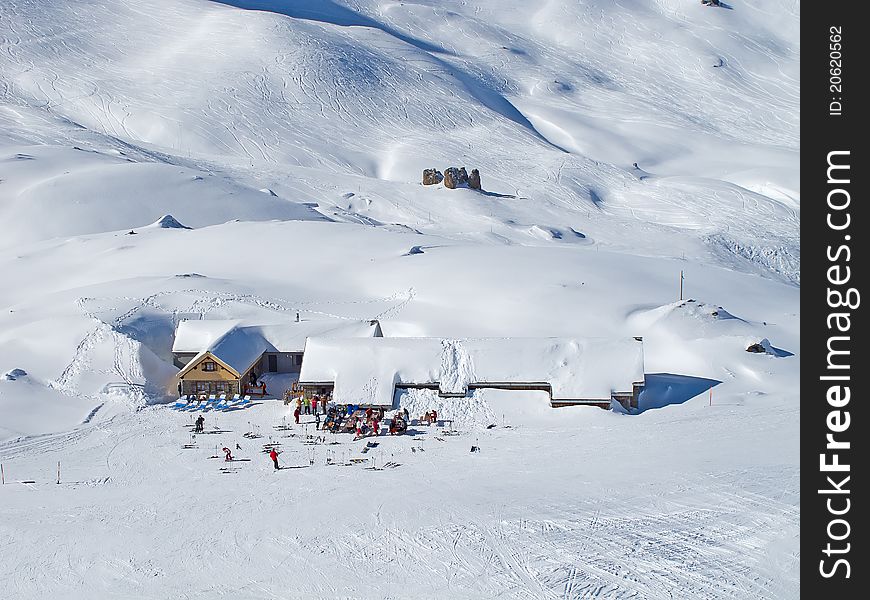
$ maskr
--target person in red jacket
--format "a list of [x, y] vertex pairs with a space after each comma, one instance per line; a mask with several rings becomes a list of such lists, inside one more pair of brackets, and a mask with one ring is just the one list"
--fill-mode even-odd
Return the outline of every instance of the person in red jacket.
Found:
[[270, 451], [269, 456], [272, 460], [273, 461], [274, 469], [277, 470], [280, 468], [278, 462], [278, 453], [274, 448]]
[[297, 424], [299, 424], [300, 410], [301, 409], [297, 406], [293, 413], [294, 415], [296, 425]]

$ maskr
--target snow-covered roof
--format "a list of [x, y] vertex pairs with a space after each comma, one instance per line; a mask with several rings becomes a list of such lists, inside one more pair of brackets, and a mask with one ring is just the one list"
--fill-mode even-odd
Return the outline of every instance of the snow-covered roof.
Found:
[[172, 353], [199, 353], [209, 348], [231, 330], [240, 325], [240, 321], [236, 320], [185, 320], [178, 323], [172, 349]]
[[[314, 335], [324, 338], [337, 336], [345, 338], [381, 336], [380, 325], [375, 321], [318, 320], [263, 325], [247, 325], [237, 320], [189, 320], [178, 323], [172, 351], [176, 353], [194, 353], [198, 355], [187, 364], [192, 367], [203, 356], [208, 353], [241, 375], [265, 352], [304, 352], [307, 337]], [[189, 370], [185, 367], [180, 374]]]
[[633, 338], [621, 339], [535, 338], [481, 338], [463, 339], [417, 338], [327, 339], [311, 336], [307, 343], [300, 375], [300, 383], [335, 383], [333, 397], [338, 402], [384, 405], [391, 405], [396, 384], [437, 385], [442, 393], [463, 393], [473, 384], [549, 384], [553, 400], [610, 400], [612, 392], [631, 392], [635, 382], [642, 382], [644, 378], [642, 342]]

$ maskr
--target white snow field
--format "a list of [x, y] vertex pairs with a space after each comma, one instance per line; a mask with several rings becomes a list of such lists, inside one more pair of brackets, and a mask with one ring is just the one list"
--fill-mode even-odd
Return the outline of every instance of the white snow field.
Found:
[[[735, 0], [715, 9], [691, 0], [553, 0], [531, 3], [508, 0], [0, 0], [0, 441], [0, 579], [3, 598], [369, 599], [430, 598], [774, 599], [799, 597], [800, 244], [799, 119], [799, 2]], [[205, 412], [206, 434], [190, 437], [194, 413], [174, 409], [173, 335], [181, 319], [238, 320], [254, 326], [294, 321], [379, 321], [385, 337], [623, 339], [642, 336], [646, 386], [637, 411], [549, 407], [546, 392], [485, 390], [455, 399], [410, 389], [394, 398], [415, 417], [436, 408], [440, 426], [412, 425], [408, 436], [381, 436], [375, 448], [344, 433], [306, 444], [312, 426], [294, 425], [289, 408], [276, 399], [257, 400], [244, 410]], [[484, 191], [420, 185], [423, 168], [480, 168]], [[284, 469], [275, 472], [262, 447], [279, 442]], [[241, 460], [224, 463], [224, 445]]]

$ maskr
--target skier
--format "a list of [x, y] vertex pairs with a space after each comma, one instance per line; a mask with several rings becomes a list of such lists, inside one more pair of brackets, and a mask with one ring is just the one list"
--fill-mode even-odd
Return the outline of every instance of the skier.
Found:
[[376, 416], [372, 421], [372, 432], [375, 437], [379, 436], [379, 431], [380, 431], [378, 418]]
[[309, 398], [305, 398], [304, 401], [304, 410], [305, 414], [310, 414], [311, 412], [311, 401]]
[[298, 405], [292, 414], [294, 414], [295, 424], [299, 424], [300, 413], [300, 409]]
[[275, 448], [272, 448], [272, 449], [269, 454], [269, 456], [273, 462], [274, 467], [275, 471], [280, 469], [278, 462], [278, 453]]
[[228, 462], [232, 461], [233, 459], [231, 452], [231, 450], [227, 447], [223, 447], [222, 450], [225, 454], [225, 461]]
[[197, 433], [202, 433], [204, 428], [204, 417], [201, 415], [196, 419], [195, 424], [194, 432]]
[[311, 401], [311, 405], [313, 414], [317, 415], [317, 410], [319, 398], [318, 396], [314, 396]]
[[364, 427], [364, 422], [362, 417], [360, 416], [361, 417], [357, 417], [356, 424], [356, 437], [360, 439], [363, 435]]
[[315, 413], [315, 421], [316, 425], [315, 429], [320, 431], [321, 419], [320, 415], [319, 413]]
[[432, 421], [437, 427], [437, 412], [433, 409], [431, 412], [431, 417]]
[[406, 407], [403, 409], [404, 419], [406, 423], [410, 421], [408, 408]]

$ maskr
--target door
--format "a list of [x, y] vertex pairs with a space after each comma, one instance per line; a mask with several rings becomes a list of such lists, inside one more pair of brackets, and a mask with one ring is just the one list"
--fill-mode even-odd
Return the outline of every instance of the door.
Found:
[[268, 372], [274, 373], [278, 371], [277, 360], [277, 355], [268, 355]]

